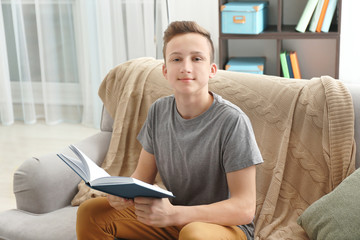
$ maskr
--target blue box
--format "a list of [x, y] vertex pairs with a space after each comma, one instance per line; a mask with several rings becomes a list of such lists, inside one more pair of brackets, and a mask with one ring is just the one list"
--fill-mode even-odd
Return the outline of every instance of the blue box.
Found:
[[236, 58], [231, 58], [228, 62], [225, 67], [225, 70], [232, 71], [250, 73], [258, 74], [262, 74], [264, 73], [265, 63], [265, 58], [263, 57], [234, 57]]
[[251, 2], [247, 1], [245, 2], [230, 2], [222, 5], [221, 9], [222, 29], [222, 33], [227, 34], [258, 34], [264, 31], [267, 25], [268, 5], [269, 5], [267, 1], [253, 1]]

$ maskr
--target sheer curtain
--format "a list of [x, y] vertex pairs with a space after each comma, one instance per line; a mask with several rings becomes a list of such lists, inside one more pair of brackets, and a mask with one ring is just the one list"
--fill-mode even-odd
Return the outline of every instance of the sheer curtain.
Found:
[[98, 88], [103, 78], [111, 68], [129, 59], [146, 56], [161, 58], [162, 34], [168, 24], [167, 7], [167, 1], [145, 0], [1, 0], [0, 12], [0, 119], [2, 124], [10, 126], [16, 119], [31, 124], [42, 118], [48, 124], [55, 124], [63, 121], [81, 123], [91, 126], [99, 127], [102, 104], [97, 94]]

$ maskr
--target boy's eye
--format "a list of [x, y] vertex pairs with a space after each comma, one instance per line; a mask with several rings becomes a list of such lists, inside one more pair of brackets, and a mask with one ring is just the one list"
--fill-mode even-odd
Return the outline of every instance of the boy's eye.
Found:
[[194, 61], [201, 61], [203, 59], [200, 57], [196, 57], [195, 56]]

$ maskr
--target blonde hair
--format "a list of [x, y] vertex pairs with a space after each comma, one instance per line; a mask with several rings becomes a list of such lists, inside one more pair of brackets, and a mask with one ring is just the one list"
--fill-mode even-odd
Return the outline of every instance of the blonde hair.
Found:
[[172, 22], [164, 32], [163, 41], [163, 56], [165, 60], [166, 58], [166, 49], [167, 45], [173, 37], [177, 36], [177, 35], [189, 33], [196, 33], [201, 35], [205, 37], [208, 41], [210, 45], [210, 62], [213, 63], [214, 61], [214, 47], [213, 42], [212, 42], [210, 33], [205, 29], [193, 21], [174, 21], [176, 22]]

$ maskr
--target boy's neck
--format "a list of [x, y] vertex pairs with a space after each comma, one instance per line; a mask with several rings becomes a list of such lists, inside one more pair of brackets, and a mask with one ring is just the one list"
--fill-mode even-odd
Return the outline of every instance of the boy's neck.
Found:
[[209, 92], [206, 93], [208, 94], [186, 96], [182, 95], [175, 95], [177, 110], [183, 119], [192, 119], [200, 115], [206, 111], [210, 108], [213, 102], [213, 95]]

